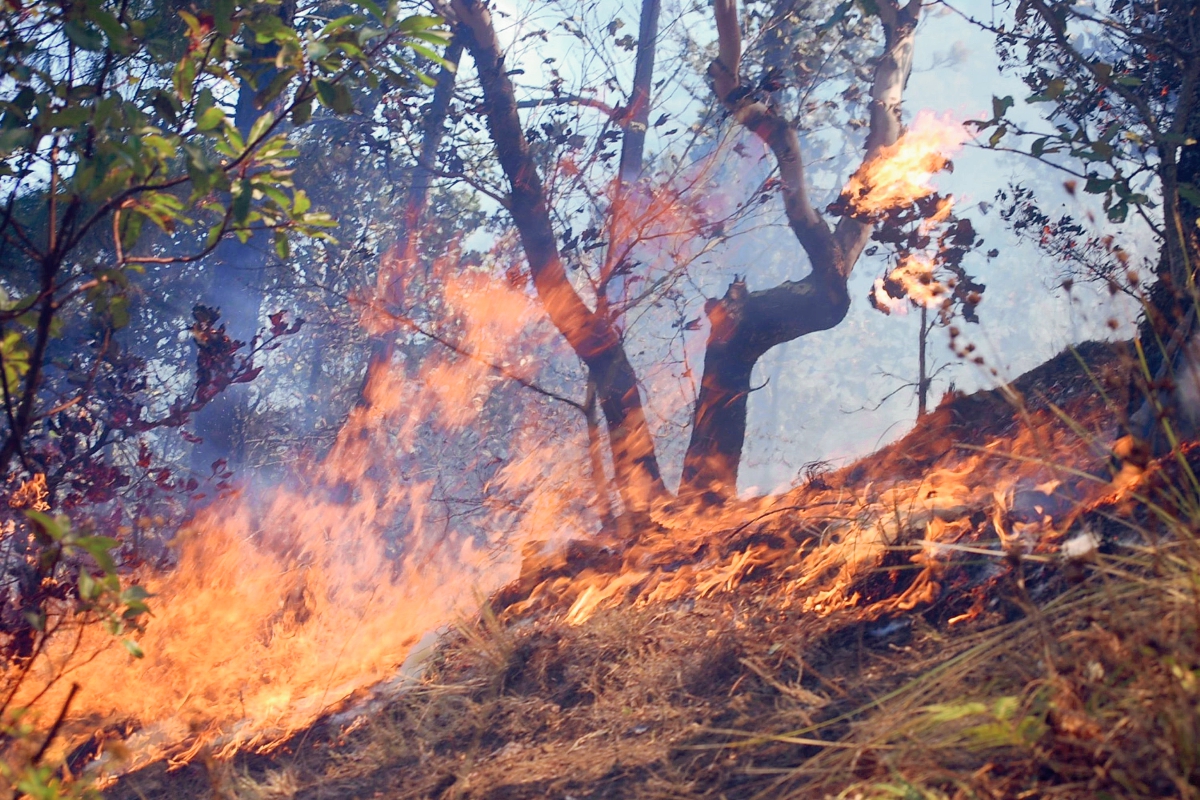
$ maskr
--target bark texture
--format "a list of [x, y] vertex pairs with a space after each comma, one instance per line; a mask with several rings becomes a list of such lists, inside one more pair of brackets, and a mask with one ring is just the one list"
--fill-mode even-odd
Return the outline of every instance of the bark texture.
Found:
[[567, 278], [552, 225], [543, 182], [533, 161], [519, 116], [517, 101], [486, 5], [476, 0], [454, 0], [438, 3], [439, 11], [454, 25], [456, 38], [460, 38], [475, 63], [483, 95], [490, 135], [509, 185], [508, 208], [521, 239], [537, 296], [552, 322], [589, 370], [596, 387], [596, 396], [605, 418], [618, 489], [626, 512], [642, 513], [666, 493], [643, 407], [637, 379], [617, 332], [608, 317], [589, 308]]
[[[743, 280], [734, 280], [723, 297], [709, 301], [706, 308], [710, 329], [690, 443], [685, 458], [680, 493], [718, 501], [735, 494], [745, 431], [751, 372], [758, 359], [772, 347], [814, 332], [832, 328], [844, 319], [850, 304], [846, 281], [871, 234], [872, 225], [846, 215], [833, 229], [812, 204], [808, 192], [798, 137], [792, 123], [774, 106], [745, 91], [740, 79], [741, 35], [736, 0], [714, 0], [714, 11], [719, 40], [718, 58], [709, 68], [716, 95], [736, 121], [767, 143], [777, 162], [786, 219], [811, 266], [811, 273], [800, 281], [787, 281], [769, 289], [749, 292]], [[877, 5], [885, 36], [884, 47], [873, 74], [870, 128], [865, 146], [864, 165], [897, 140], [901, 132], [900, 110], [904, 87], [911, 70], [916, 26], [922, 1], [878, 0]]]

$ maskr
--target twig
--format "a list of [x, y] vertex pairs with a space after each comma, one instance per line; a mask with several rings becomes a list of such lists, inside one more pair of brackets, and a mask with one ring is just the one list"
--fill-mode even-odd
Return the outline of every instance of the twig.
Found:
[[[51, 743], [56, 737], [65, 719], [71, 704], [80, 687], [79, 683], [72, 683], [69, 691], [56, 719], [39, 749], [31, 760], [31, 764], [36, 766], [46, 753]], [[15, 800], [20, 796], [20, 790], [15, 790], [13, 796]]]

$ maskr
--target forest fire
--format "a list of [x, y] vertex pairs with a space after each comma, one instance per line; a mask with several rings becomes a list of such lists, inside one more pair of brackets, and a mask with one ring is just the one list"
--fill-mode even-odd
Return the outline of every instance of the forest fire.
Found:
[[886, 309], [890, 313], [904, 313], [908, 306], [908, 299], [891, 297], [887, 290], [886, 282], [894, 282], [904, 290], [904, 295], [913, 302], [928, 309], [936, 309], [941, 306], [946, 290], [935, 278], [935, 265], [932, 258], [921, 254], [913, 254], [906, 258], [884, 278], [876, 278], [872, 290], [872, 300], [879, 307]]
[[[98, 743], [120, 735], [101, 769], [118, 774], [161, 757], [184, 764], [203, 750], [219, 757], [244, 749], [267, 750], [355, 692], [392, 676], [421, 638], [473, 609], [479, 598], [513, 576], [522, 540], [581, 535], [585, 523], [561, 457], [563, 442], [556, 439], [553, 459], [533, 424], [522, 430], [518, 416], [510, 417], [505, 464], [498, 469], [487, 442], [470, 435], [490, 393], [512, 384], [497, 371], [515, 346], [539, 335], [527, 298], [504, 283], [469, 274], [445, 275], [436, 305], [458, 322], [453, 347], [428, 352], [412, 378], [400, 367], [375, 370], [366, 389], [367, 402], [352, 411], [332, 450], [317, 465], [300, 469], [284, 486], [248, 487], [212, 503], [185, 526], [174, 541], [175, 565], [160, 574], [145, 567], [135, 577], [152, 594], [153, 615], [139, 644], [146, 657], [136, 660], [99, 629], [79, 640], [60, 635], [23, 685], [16, 701], [50, 709], [63, 703], [69, 684], [78, 684], [62, 746], [73, 747], [92, 730]], [[431, 508], [446, 487], [425, 476], [430, 437], [471, 439], [484, 446], [445, 454], [491, 484], [494, 507], [476, 509], [474, 526], [437, 524]], [[456, 478], [451, 488], [465, 489], [470, 478]]]
[[[247, 0], [190, 8], [112, 0], [0, 0], [0, 491], [0, 791], [41, 800], [220, 797], [235, 800], [381, 797], [536, 800], [547, 797], [1171, 796], [1198, 799], [1200, 445], [1183, 374], [1195, 369], [1199, 160], [1185, 132], [1200, 130], [1200, 108], [1177, 90], [1200, 72], [1192, 3], [1025, 4], [978, 19], [919, 0], [806, 3], [535, 3], [302, 4]], [[974, 134], [961, 165], [984, 200], [963, 211], [934, 184]], [[943, 109], [977, 95], [993, 109], [968, 129]], [[1029, 167], [1070, 172], [1066, 198], [1042, 172], [1010, 170], [1013, 153]], [[1098, 64], [1080, 46], [1123, 58]]]
[[908, 129], [895, 144], [883, 148], [879, 154], [852, 176], [842, 192], [856, 213], [868, 215], [903, 207], [934, 192], [931, 182], [932, 177], [950, 166], [950, 159], [971, 136], [966, 129], [949, 115], [938, 116], [926, 110], [918, 114]]
[[[252, 485], [203, 509], [176, 537], [174, 567], [137, 576], [152, 596], [154, 614], [138, 644], [146, 657], [136, 660], [97, 633], [77, 642], [59, 641], [17, 700], [49, 709], [63, 704], [70, 684], [78, 684], [62, 748], [89, 740], [111, 751], [91, 768], [111, 777], [163, 757], [181, 765], [204, 753], [220, 758], [245, 749], [267, 752], [353, 694], [392, 677], [418, 641], [473, 609], [474, 602], [508, 582], [496, 601], [504, 618], [557, 614], [578, 626], [605, 608], [669, 603], [728, 594], [767, 576], [783, 605], [820, 616], [865, 605], [863, 581], [897, 548], [913, 550], [921, 571], [903, 590], [861, 612], [868, 616], [932, 601], [938, 595], [947, 553], [987, 535], [967, 518], [981, 509], [1003, 518], [1013, 495], [1049, 479], [1040, 467], [1014, 471], [990, 452], [1035, 455], [1032, 434], [986, 442], [989, 453], [947, 455], [906, 480], [868, 480], [851, 470], [825, 477], [790, 496], [731, 503], [722, 510], [666, 500], [654, 504], [650, 525], [630, 543], [606, 534], [580, 550], [597, 518], [595, 489], [577, 478], [588, 449], [580, 425], [576, 436], [546, 435], [545, 419], [511, 413], [498, 419], [489, 398], [500, 390], [549, 394], [521, 373], [520, 353], [554, 351], [554, 334], [520, 283], [459, 267], [454, 249], [426, 269], [389, 261], [381, 270], [375, 298], [361, 301], [363, 326], [374, 335], [417, 334], [435, 343], [413, 364], [377, 365], [330, 453], [283, 485], [256, 490]], [[908, 135], [863, 174], [855, 200], [861, 209], [893, 207], [926, 195], [931, 174], [945, 166], [947, 150], [962, 142], [955, 125], [923, 114]], [[465, 526], [433, 523], [436, 496], [476, 481], [493, 499]], [[676, 215], [676, 193], [667, 192], [624, 225], [652, 227]], [[937, 301], [918, 259], [897, 270], [911, 296]], [[448, 487], [426, 477], [431, 441], [462, 476]], [[1058, 533], [1050, 516], [1021, 530], [1031, 548], [1045, 549]], [[483, 430], [499, 423], [504, 433], [490, 442]], [[436, 318], [409, 314], [405, 309], [436, 309]], [[757, 542], [761, 529], [789, 531]]]
[[[619, 556], [595, 553], [592, 563], [571, 565], [562, 555], [529, 560], [522, 578], [499, 595], [508, 617], [562, 613], [569, 624], [581, 624], [599, 610], [620, 605], [652, 605], [738, 592], [743, 583], [776, 599], [772, 605], [822, 616], [841, 610], [867, 619], [935, 602], [949, 583], [967, 591], [951, 601], [956, 623], [978, 616], [996, 570], [952, 566], [966, 554], [991, 555], [993, 568], [1016, 552], [1039, 560], [1053, 556], [1063, 536], [1088, 506], [1114, 494], [1105, 465], [1106, 435], [1080, 436], [1079, 430], [1102, 430], [1112, 425], [1112, 409], [1090, 394], [1087, 378], [1074, 378], [1056, 390], [1057, 410], [1039, 400], [1014, 408], [1001, 390], [943, 405], [903, 440], [865, 462], [816, 477], [787, 495], [741, 503], [722, 515], [699, 518], [685, 511], [658, 514], [659, 532]], [[972, 431], [955, 419], [976, 417], [981, 426]], [[1075, 431], [1057, 416], [1065, 410], [1079, 426]], [[1070, 368], [1068, 353], [1053, 368]], [[1111, 360], [1103, 369], [1117, 369]]]
[[[62, 746], [69, 749], [89, 737], [112, 751], [97, 763], [103, 774], [116, 775], [163, 756], [180, 765], [205, 752], [221, 758], [245, 749], [268, 751], [356, 692], [392, 677], [418, 641], [472, 609], [479, 596], [508, 583], [495, 602], [505, 618], [558, 615], [574, 626], [615, 605], [663, 604], [727, 594], [767, 576], [782, 605], [821, 615], [865, 605], [863, 581], [897, 548], [912, 549], [922, 572], [886, 602], [861, 611], [869, 615], [929, 602], [937, 596], [947, 555], [988, 535], [968, 518], [984, 509], [999, 520], [1012, 511], [1012, 497], [1052, 478], [1045, 468], [1007, 463], [993, 453], [1035, 456], [1037, 430], [977, 443], [988, 451], [932, 459], [910, 477], [882, 479], [887, 461], [877, 461], [872, 478], [851, 469], [816, 480], [792, 495], [729, 504], [723, 511], [671, 501], [654, 507], [651, 526], [630, 543], [605, 535], [580, 549], [595, 525], [594, 490], [576, 477], [587, 450], [583, 437], [546, 436], [538, 415], [508, 415], [504, 444], [488, 444], [480, 429], [492, 392], [522, 390], [518, 353], [550, 345], [541, 313], [520, 288], [477, 271], [459, 271], [453, 254], [422, 271], [398, 266], [387, 292], [420, 308], [438, 308], [441, 323], [403, 316], [365, 302], [363, 324], [375, 332], [421, 331], [440, 342], [416, 364], [377, 369], [327, 457], [283, 485], [256, 492], [251, 486], [202, 510], [175, 539], [176, 564], [162, 575], [146, 571], [137, 578], [152, 595], [154, 615], [139, 643], [146, 657], [136, 660], [97, 633], [77, 642], [60, 641], [24, 691], [31, 696], [54, 684], [37, 702], [47, 709], [62, 703], [69, 683], [80, 684]], [[495, 500], [467, 527], [433, 524], [437, 480], [422, 479], [430, 441], [440, 441], [447, 458], [484, 481]], [[1050, 515], [1018, 529], [1030, 549], [1045, 549], [1058, 534]], [[755, 542], [762, 530], [787, 531]], [[1062, 492], [1087, 494], [1075, 481]], [[508, 447], [502, 463], [491, 448]]]

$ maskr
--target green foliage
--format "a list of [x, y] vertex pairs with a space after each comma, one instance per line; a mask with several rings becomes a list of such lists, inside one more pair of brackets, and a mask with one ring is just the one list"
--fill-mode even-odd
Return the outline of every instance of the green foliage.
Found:
[[[54, 516], [38, 511], [25, 511], [36, 540], [42, 545], [38, 553], [40, 571], [50, 579], [69, 570], [78, 572], [76, 591], [68, 605], [45, 603], [29, 613], [31, 626], [39, 632], [43, 643], [55, 632], [64, 619], [78, 625], [100, 624], [111, 636], [119, 637], [122, 645], [133, 658], [143, 657], [141, 647], [131, 636], [141, 631], [145, 618], [151, 613], [147, 601], [151, 596], [141, 585], [122, 585], [114, 555], [120, 544], [112, 538], [92, 534], [73, 527], [65, 515]], [[6, 758], [0, 761], [0, 775], [19, 796], [49, 800], [100, 797], [89, 780], [66, 779], [61, 767], [43, 762], [47, 746], [56, 733], [57, 723], [47, 733], [32, 724], [29, 708], [0, 707], [0, 741], [7, 745]], [[41, 740], [41, 746], [31, 754], [25, 746]], [[64, 714], [75, 692], [71, 689], [60, 715]], [[10, 698], [15, 694], [15, 686], [9, 686]], [[52, 626], [49, 619], [53, 616], [59, 623]]]
[[[331, 19], [314, 16], [293, 19], [279, 0], [222, 0], [178, 10], [161, 3], [111, 0], [17, 3], [0, 0], [0, 73], [7, 77], [0, 91], [0, 231], [0, 261], [11, 268], [0, 289], [0, 356], [6, 436], [0, 451], [0, 467], [6, 470], [38, 421], [40, 391], [50, 359], [49, 340], [59, 335], [71, 314], [111, 333], [130, 325], [135, 278], [147, 266], [198, 261], [230, 235], [246, 243], [255, 231], [269, 231], [281, 259], [290, 256], [293, 240], [331, 240], [332, 215], [314, 206], [293, 181], [299, 125], [311, 119], [315, 107], [340, 116], [354, 114], [356, 98], [386, 81], [403, 92], [429, 80], [414, 67], [413, 54], [439, 61], [433, 50], [448, 38], [437, 17], [398, 15], [395, 4], [383, 7], [367, 0], [354, 4], [356, 12]], [[243, 106], [252, 97], [253, 113]]]
[[[51, 576], [61, 565], [87, 554], [98, 572], [84, 565], [79, 568], [73, 612], [89, 621], [99, 621], [110, 635], [122, 636], [140, 631], [144, 618], [151, 611], [146, 601], [151, 595], [140, 585], [122, 586], [114, 554], [120, 543], [109, 537], [94, 535], [73, 528], [67, 516], [52, 516], [42, 512], [30, 510], [25, 512], [33, 526], [35, 535], [43, 545], [39, 557], [44, 563], [44, 572]], [[140, 648], [131, 640], [125, 639], [122, 644], [136, 657], [141, 657]], [[42, 631], [45, 627], [45, 609], [35, 627]]]
[[[348, 13], [331, 20], [312, 7], [295, 19], [280, 0], [213, 0], [189, 5], [138, 0], [0, 0], [0, 251], [0, 427], [0, 466], [9, 482], [15, 457], [62, 480], [64, 458], [99, 462], [90, 502], [102, 503], [110, 486], [121, 486], [107, 472], [100, 449], [124, 433], [148, 428], [138, 405], [125, 404], [104, 418], [88, 405], [99, 375], [121, 375], [106, 385], [119, 399], [145, 386], [112, 336], [134, 323], [135, 297], [157, 294], [159, 287], [145, 286], [146, 266], [198, 261], [229, 236], [245, 241], [257, 231], [269, 231], [280, 257], [287, 257], [293, 241], [331, 240], [332, 215], [314, 205], [292, 178], [302, 134], [295, 128], [317, 115], [353, 115], [359, 98], [387, 81], [391, 91], [407, 91], [429, 80], [415, 68], [414, 54], [433, 60], [446, 35], [438, 18], [399, 16], [396, 5], [359, 0]], [[27, 539], [28, 585], [7, 602], [16, 609], [12, 652], [28, 660], [44, 657], [44, 644], [65, 627], [97, 625], [120, 641], [132, 658], [143, 655], [136, 637], [150, 611], [146, 589], [122, 583], [117, 572], [116, 540], [70, 524], [66, 517], [31, 510], [13, 534]], [[84, 796], [86, 785], [62, 783], [60, 772], [41, 762], [41, 752], [25, 761], [9, 759], [2, 775], [17, 792], [40, 798]], [[61, 410], [78, 410], [80, 419], [99, 418], [85, 447], [64, 449]], [[9, 708], [0, 738], [8, 743], [34, 736], [18, 710]], [[53, 342], [68, 328], [95, 346], [95, 365], [71, 343]], [[186, 403], [162, 417], [169, 426], [186, 423]], [[249, 367], [226, 378], [249, 381], [258, 373]]]
[[[1188, 111], [1177, 91], [1186, 74], [1193, 72], [1197, 62], [1186, 31], [1189, 3], [1174, 0], [1166, 3], [1114, 3], [1108, 10], [1081, 7], [1077, 3], [1060, 0], [1019, 4], [1014, 31], [997, 29], [998, 44], [1004, 62], [1019, 73], [1030, 91], [1024, 103], [1045, 106], [1044, 115], [1053, 129], [1039, 129], [1009, 115], [1015, 104], [1013, 97], [993, 98], [993, 117], [973, 122], [979, 131], [992, 130], [985, 146], [1021, 152], [1069, 172], [1085, 182], [1084, 192], [1103, 196], [1103, 207], [1109, 222], [1124, 223], [1131, 211], [1146, 211], [1158, 207], [1145, 187], [1164, 164], [1176, 161], [1178, 148], [1196, 143], [1186, 133]], [[1159, 185], [1165, 193], [1184, 195], [1169, 177]]]

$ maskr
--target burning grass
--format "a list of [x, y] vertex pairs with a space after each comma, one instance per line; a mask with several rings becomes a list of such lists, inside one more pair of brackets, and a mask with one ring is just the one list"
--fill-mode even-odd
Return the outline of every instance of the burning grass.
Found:
[[681, 508], [665, 509], [636, 545], [578, 541], [551, 553], [531, 543], [520, 578], [493, 597], [481, 614], [446, 633], [412, 690], [329, 716], [266, 758], [206, 759], [173, 773], [157, 766], [125, 779], [110, 790], [112, 798], [218, 796], [243, 798], [840, 797], [1195, 797], [1200, 775], [1200, 600], [1198, 596], [1200, 507], [1184, 488], [1196, 450], [1152, 468], [1119, 471], [1111, 456], [1120, 366], [1106, 345], [1091, 346], [1060, 357], [1000, 391], [948, 400], [903, 441], [845, 470], [819, 475], [788, 495], [706, 516]]

